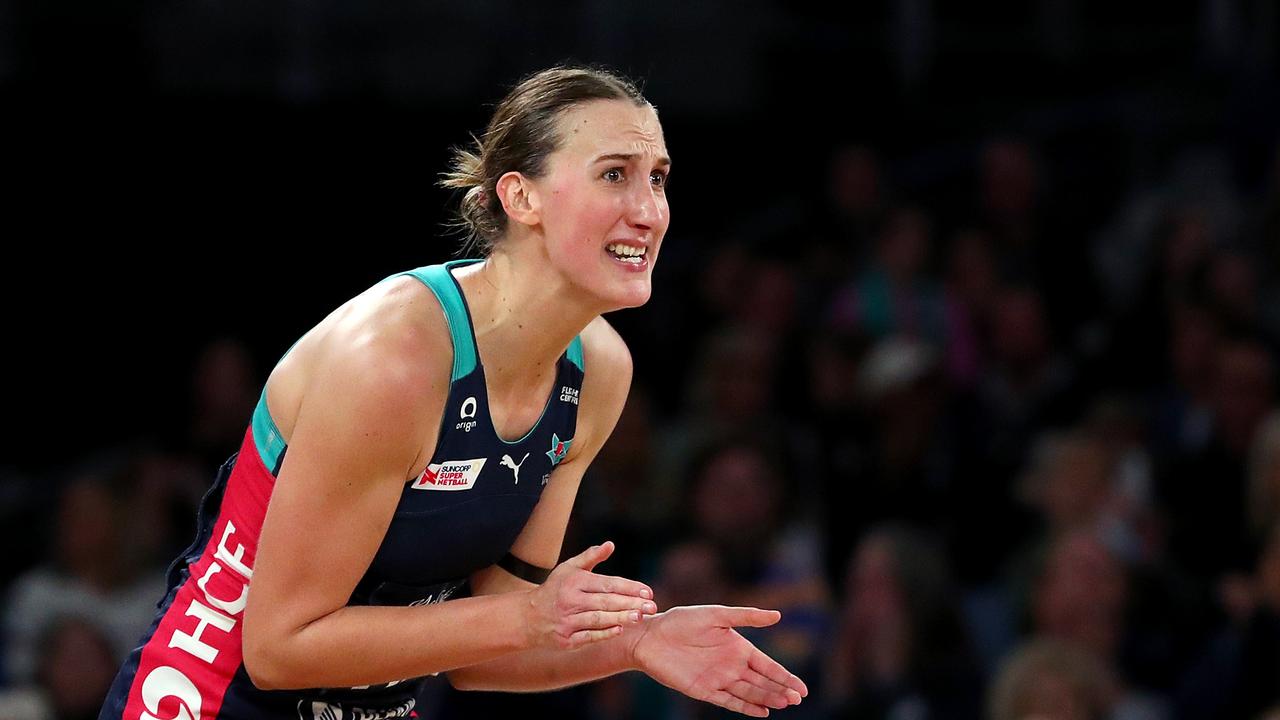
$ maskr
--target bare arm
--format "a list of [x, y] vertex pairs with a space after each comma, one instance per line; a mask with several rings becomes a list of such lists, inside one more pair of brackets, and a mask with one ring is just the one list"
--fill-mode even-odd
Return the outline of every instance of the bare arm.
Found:
[[[338, 325], [314, 361], [289, 442], [289, 448], [272, 492], [261, 531], [244, 618], [243, 660], [252, 681], [261, 688], [342, 687], [377, 684], [449, 670], [541, 645], [595, 639], [590, 612], [566, 619], [548, 587], [415, 607], [347, 607], [347, 602], [385, 535], [406, 480], [421, 463], [422, 438], [435, 436], [448, 391], [451, 358], [431, 350], [447, 341], [447, 327], [435, 308], [411, 308], [414, 298], [401, 298], [394, 307]], [[584, 560], [559, 572], [562, 586], [586, 582], [589, 570]], [[618, 601], [613, 595], [597, 593], [601, 603]], [[434, 317], [439, 326], [423, 327], [424, 316]]]
[[379, 683], [426, 674], [520, 649], [526, 641], [521, 624], [520, 596], [481, 598], [423, 607], [346, 607], [346, 602], [380, 544], [430, 423], [438, 419], [448, 391], [447, 356], [418, 352], [424, 330], [409, 323], [407, 314], [386, 313], [383, 318], [365, 318], [367, 328], [351, 322], [336, 328], [317, 359], [307, 383], [285, 459], [273, 489], [263, 524], [245, 616], [244, 661], [253, 682], [264, 688], [347, 686]]

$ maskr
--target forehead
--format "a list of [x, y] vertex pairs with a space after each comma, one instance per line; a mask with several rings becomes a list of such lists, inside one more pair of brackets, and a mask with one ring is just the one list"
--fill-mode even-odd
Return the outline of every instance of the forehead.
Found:
[[603, 154], [621, 153], [637, 154], [655, 161], [668, 155], [660, 123], [653, 108], [647, 104], [638, 106], [628, 101], [598, 100], [573, 108], [562, 115], [558, 123], [563, 144], [558, 152], [588, 160]]

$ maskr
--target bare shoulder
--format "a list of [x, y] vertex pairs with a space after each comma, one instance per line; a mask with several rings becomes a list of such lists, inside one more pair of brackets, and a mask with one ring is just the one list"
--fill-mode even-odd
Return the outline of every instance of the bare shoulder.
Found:
[[414, 443], [437, 424], [447, 392], [452, 363], [452, 351], [448, 326], [435, 295], [418, 280], [406, 276], [382, 282], [348, 301], [311, 330], [272, 374], [268, 384], [270, 407], [284, 438], [291, 443], [294, 427], [302, 414], [340, 413], [370, 430], [397, 427]]
[[322, 341], [322, 356], [337, 361], [353, 362], [385, 379], [393, 379], [420, 388], [432, 384], [442, 375], [448, 377], [452, 361], [451, 341], [447, 322], [435, 295], [419, 281], [407, 276], [380, 283], [355, 298], [335, 317], [331, 328]]
[[629, 349], [621, 336], [603, 317], [597, 317], [581, 333], [584, 350], [584, 365], [595, 371], [600, 371], [607, 375], [625, 371], [629, 379], [632, 368], [632, 361]]
[[575, 447], [592, 456], [604, 443], [615, 426], [625, 404], [629, 392], [633, 369], [631, 354], [624, 340], [604, 318], [598, 317], [581, 332], [584, 358], [584, 376], [579, 414], [577, 436], [582, 439]]

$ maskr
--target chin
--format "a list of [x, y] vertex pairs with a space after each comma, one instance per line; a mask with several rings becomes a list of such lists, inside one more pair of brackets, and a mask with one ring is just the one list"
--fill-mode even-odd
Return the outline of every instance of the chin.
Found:
[[608, 307], [606, 312], [615, 310], [638, 307], [647, 303], [650, 298], [652, 289], [651, 284], [646, 281], [642, 283], [629, 283], [625, 286], [612, 288], [601, 298]]

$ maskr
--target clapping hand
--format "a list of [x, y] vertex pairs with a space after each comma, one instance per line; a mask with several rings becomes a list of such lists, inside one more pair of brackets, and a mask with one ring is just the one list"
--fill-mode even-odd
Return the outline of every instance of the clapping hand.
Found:
[[621, 634], [623, 627], [639, 623], [644, 616], [653, 614], [657, 610], [652, 591], [647, 585], [621, 577], [600, 575], [593, 572], [594, 567], [611, 555], [615, 546], [610, 540], [600, 545], [593, 546], [557, 566], [542, 585], [530, 592], [526, 622], [530, 647], [553, 647], [561, 649], [573, 649], [588, 643], [601, 641]]
[[799, 703], [809, 692], [804, 683], [741, 636], [733, 627], [767, 627], [779, 621], [779, 611], [715, 605], [675, 607], [645, 620], [630, 648], [635, 666], [659, 682], [692, 698], [708, 702], [754, 717], [767, 717], [770, 708], [781, 709]]

